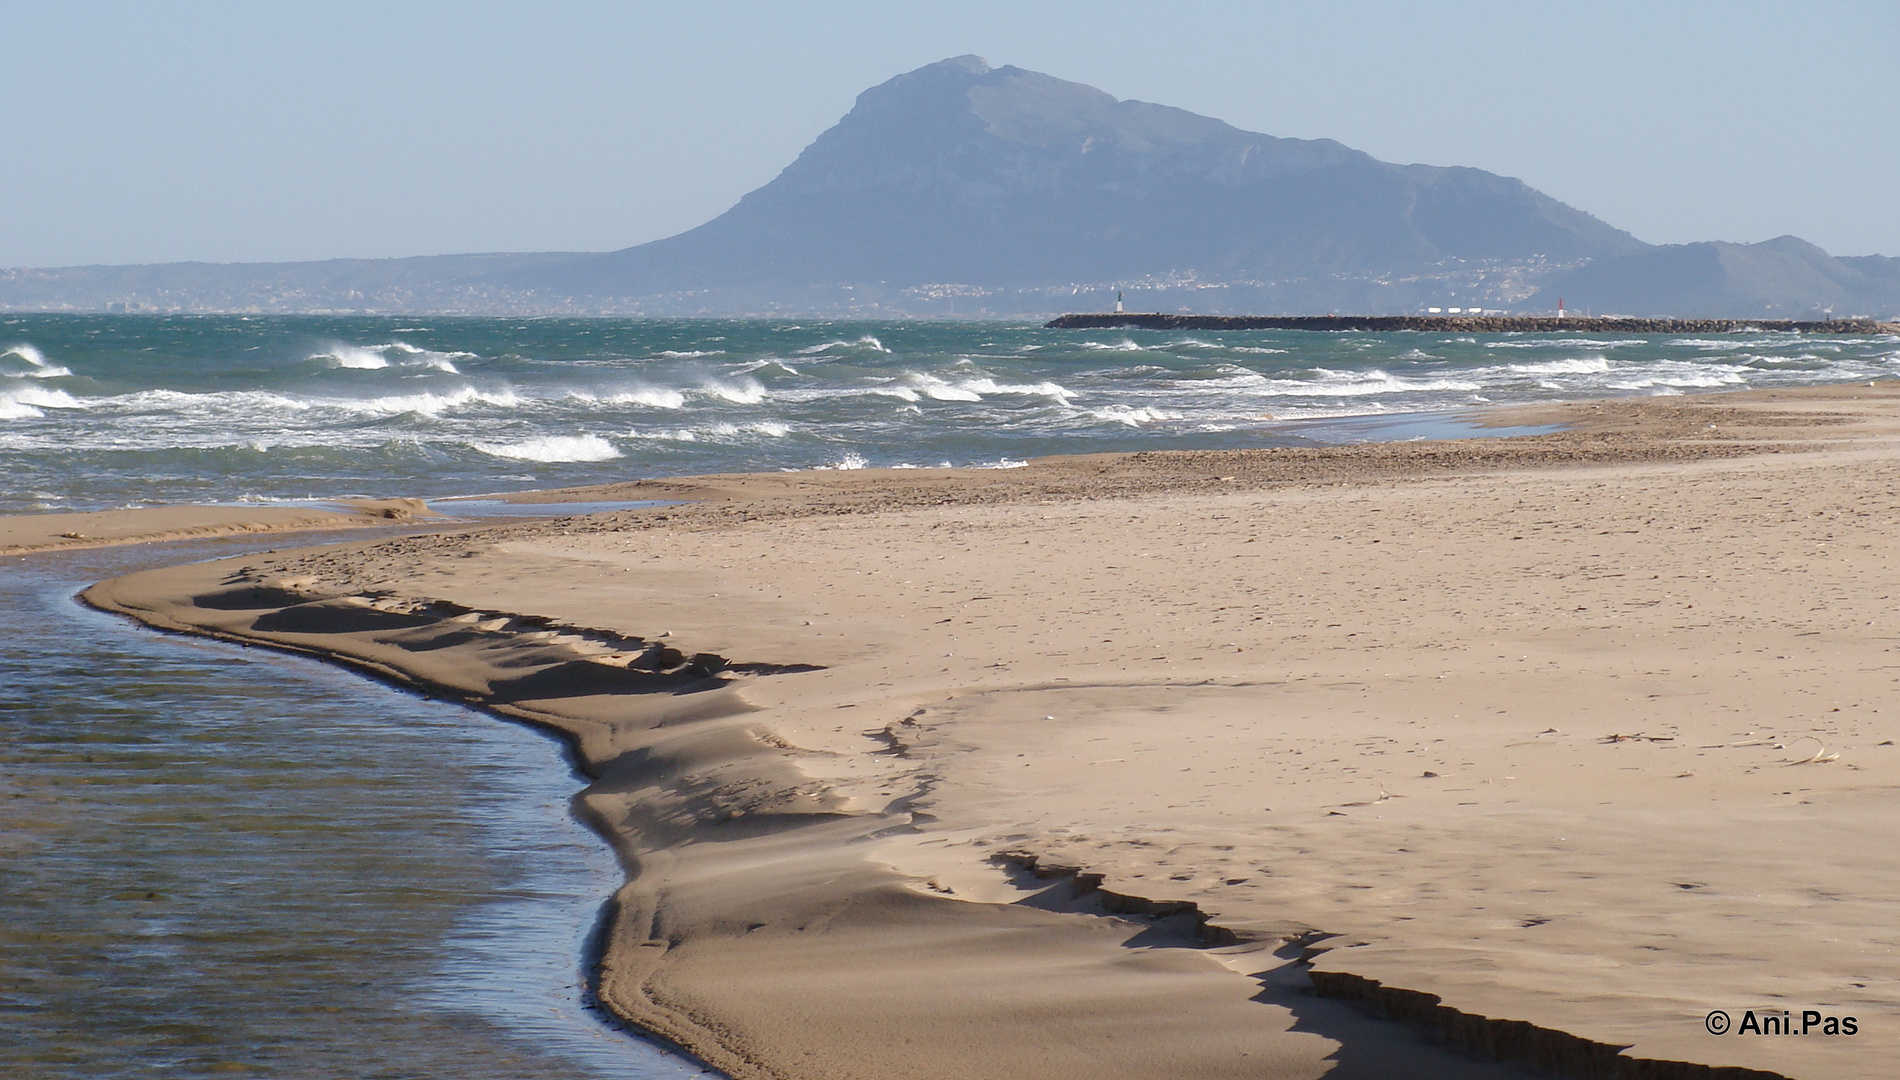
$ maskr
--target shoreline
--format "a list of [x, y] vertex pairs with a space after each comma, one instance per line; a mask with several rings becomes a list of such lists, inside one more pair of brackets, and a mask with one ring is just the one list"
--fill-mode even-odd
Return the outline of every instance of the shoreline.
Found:
[[[1351, 907], [1294, 893], [1263, 901], [1200, 871], [1161, 893], [1137, 881], [1154, 870], [1153, 842], [1089, 850], [1069, 825], [1118, 820], [1086, 790], [1057, 790], [1081, 769], [1068, 733], [1016, 728], [992, 704], [1134, 717], [1090, 729], [1125, 743], [1182, 707], [1231, 724], [1237, 701], [1274, 693], [1301, 707], [1270, 640], [1247, 645], [1268, 658], [1162, 671], [1129, 653], [1114, 678], [1084, 680], [1077, 635], [1048, 624], [1031, 639], [968, 609], [988, 596], [948, 602], [874, 581], [881, 551], [916, 575], [957, 551], [962, 575], [1013, 581], [1021, 617], [1086, 591], [1102, 562], [1062, 563], [1117, 547], [1129, 527], [1151, 540], [1190, 517], [1230, 554], [1202, 566], [1181, 539], [1130, 583], [1164, 589], [1150, 606], [1221, 588], [1209, 574], [1250, 553], [1219, 530], [1290, 510], [1364, 530], [1359, 503], [1419, 508], [1419, 491], [1479, 514], [1529, 488], [1640, 490], [1713, 475], [1773, 493], [1780, 475], [1900, 459], [1900, 387], [1888, 384], [1502, 409], [1495, 423], [1569, 423], [1557, 435], [1289, 450], [1155, 452], [1038, 460], [1026, 469], [756, 474], [566, 489], [555, 502], [660, 498], [684, 505], [372, 541], [138, 574], [93, 586], [86, 601], [157, 626], [321, 656], [396, 683], [562, 731], [593, 782], [574, 802], [621, 857], [630, 879], [613, 897], [597, 992], [611, 1011], [734, 1076], [927, 1076], [953, 1058], [988, 1075], [1162, 1075], [1308, 1075], [1345, 1049], [1424, 1074], [1481, 1075], [1469, 1058], [1444, 1064], [1401, 1027], [1339, 1011], [1315, 1020], [1276, 986], [1311, 966], [1316, 980], [1403, 1014], [1400, 985], [1470, 1016], [1494, 1016], [1610, 1049], [1629, 1044], [1629, 1017], [1580, 1032], [1549, 993], [1507, 995], [1504, 1009], [1467, 976], [1380, 947], [1405, 940], [1393, 923], [1352, 925]], [[1698, 1072], [1666, 1031], [1616, 1061], [1632, 1075], [1778, 1075], [1758, 1060]], [[1441, 1035], [1466, 1030], [1476, 1047], [1551, 1067], [1578, 1060], [1576, 1047], [1551, 1034], [1503, 1047], [1483, 1025], [1440, 1016]], [[1051, 790], [971, 801], [1011, 758], [999, 748], [1021, 748]], [[965, 620], [982, 664], [910, 647], [933, 634], [926, 607]], [[1238, 840], [1262, 830], [1294, 836], [1322, 826], [1270, 817], [1246, 832], [1162, 814], [1172, 830]], [[1224, 618], [1203, 599], [1170, 623], [1180, 635]], [[867, 1048], [849, 1034], [896, 1026], [915, 1043]], [[1108, 596], [1077, 621], [1105, 627], [1130, 601]], [[1298, 561], [1311, 545], [1274, 533], [1275, 562]], [[1473, 700], [1525, 694], [1485, 674]], [[1576, 752], [1605, 769], [1627, 739]], [[834, 609], [853, 587], [879, 598], [849, 614]], [[1006, 537], [1033, 549], [1033, 566], [1004, 560]], [[1204, 863], [1229, 859], [1207, 840], [1184, 841]], [[1034, 600], [1034, 574], [1055, 574], [1066, 586]], [[1317, 625], [1276, 648], [1305, 653]], [[1420, 690], [1398, 687], [1400, 709], [1421, 707]], [[1181, 746], [1154, 749], [1199, 771]], [[1076, 866], [1049, 884], [1034, 867]], [[925, 590], [966, 592], [953, 574]], [[846, 708], [867, 723], [830, 724]]]

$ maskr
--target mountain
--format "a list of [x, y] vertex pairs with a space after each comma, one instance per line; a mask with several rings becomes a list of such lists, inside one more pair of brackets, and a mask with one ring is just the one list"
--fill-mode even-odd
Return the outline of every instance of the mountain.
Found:
[[1596, 261], [1548, 276], [1540, 285], [1540, 298], [1563, 298], [1570, 311], [1689, 317], [1747, 315], [1811, 318], [1890, 315], [1900, 309], [1900, 259], [1877, 256], [1837, 258], [1798, 237], [1784, 236], [1750, 245], [1716, 242], [1661, 246]]
[[1547, 309], [1562, 295], [1574, 309], [1737, 315], [1855, 309], [1900, 310], [1900, 279], [1887, 259], [1837, 260], [1791, 237], [1758, 245], [1652, 246], [1512, 179], [1475, 169], [1389, 164], [1333, 141], [1274, 138], [1176, 108], [1122, 99], [1083, 85], [965, 55], [927, 66], [874, 86], [774, 179], [713, 220], [676, 236], [618, 251], [234, 265], [191, 264], [0, 271], [0, 309], [339, 310], [680, 314], [1012, 315], [1107, 307], [1121, 290], [1134, 308], [1226, 313], [1415, 311], [1425, 305]]
[[894, 291], [940, 283], [1016, 290], [1162, 279], [1260, 283], [1429, 274], [1459, 263], [1575, 261], [1635, 253], [1646, 246], [1630, 236], [1513, 180], [1473, 169], [1390, 165], [1335, 142], [1274, 138], [1178, 109], [1113, 97], [1093, 88], [966, 55], [901, 75], [860, 95], [854, 108], [772, 181], [711, 222], [675, 237], [567, 266], [553, 285], [578, 294], [631, 295], [746, 292], [764, 296], [824, 285]]

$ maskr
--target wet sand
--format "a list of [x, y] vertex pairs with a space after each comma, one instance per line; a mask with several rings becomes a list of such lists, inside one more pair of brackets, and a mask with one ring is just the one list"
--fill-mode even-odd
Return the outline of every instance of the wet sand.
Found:
[[[599, 978], [603, 1003], [740, 1078], [1486, 1076], [1477, 1054], [1576, 1076], [1883, 1076], [1898, 1048], [1900, 867], [1886, 842], [1900, 773], [1891, 549], [1900, 512], [1900, 383], [1504, 409], [1485, 423], [1569, 425], [1551, 436], [1312, 449], [1087, 455], [1005, 470], [863, 471], [716, 477], [562, 491], [549, 501], [672, 499], [688, 504], [367, 542], [137, 574], [93, 587], [91, 602], [163, 626], [309, 653], [566, 732], [593, 781], [579, 802], [627, 863]], [[1858, 1036], [1712, 1037], [1702, 1017], [1718, 1007], [1857, 1017]]]
[[353, 529], [382, 524], [402, 526], [439, 517], [418, 499], [345, 500], [329, 508], [256, 505], [164, 506], [101, 511], [0, 516], [0, 556], [42, 551], [80, 549], [255, 533]]

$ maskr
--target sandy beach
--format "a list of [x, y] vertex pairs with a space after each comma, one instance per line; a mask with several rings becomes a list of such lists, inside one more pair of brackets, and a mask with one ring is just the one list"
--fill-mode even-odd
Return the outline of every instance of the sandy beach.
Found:
[[[576, 804], [621, 854], [629, 879], [614, 899], [598, 983], [605, 1006], [735, 1078], [1503, 1077], [1882, 1077], [1900, 1049], [1900, 864], [1886, 846], [1900, 781], [1896, 527], [1900, 519], [1900, 382], [1500, 409], [1480, 423], [1562, 426], [1530, 437], [1245, 451], [1174, 451], [1042, 459], [1015, 470], [850, 470], [687, 478], [533, 494], [550, 502], [668, 500], [650, 509], [369, 540], [135, 574], [95, 585], [87, 599], [157, 626], [306, 653], [563, 732], [592, 781]], [[1855, 1019], [1853, 1035], [1710, 1035], [1704, 1016], [1713, 1011]]]

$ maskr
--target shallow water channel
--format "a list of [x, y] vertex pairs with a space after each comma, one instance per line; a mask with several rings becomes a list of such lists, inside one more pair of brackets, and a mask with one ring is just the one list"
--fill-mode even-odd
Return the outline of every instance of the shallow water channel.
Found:
[[139, 567], [233, 554], [262, 545], [245, 546], [205, 544], [8, 559], [0, 568], [0, 605], [12, 629], [0, 638], [0, 1075], [46, 1079], [254, 1074], [303, 1078], [669, 1078], [704, 1075], [694, 1066], [601, 1021], [587, 1006], [583, 965], [603, 900], [621, 879], [611, 853], [568, 815], [568, 798], [581, 784], [556, 740], [464, 707], [407, 694], [309, 660], [147, 630], [74, 601], [84, 584]]

